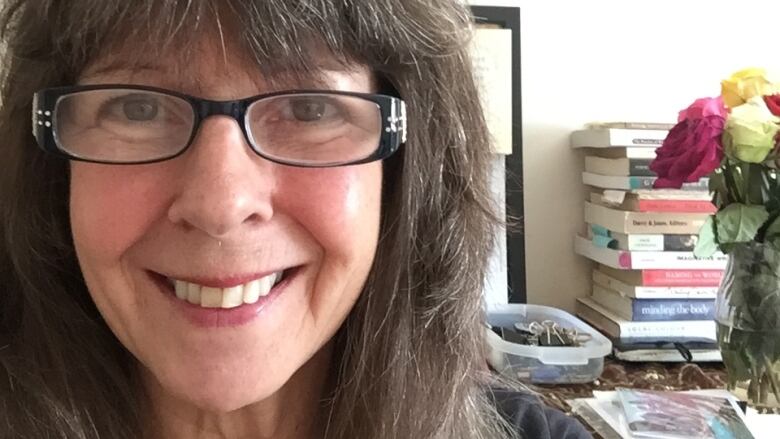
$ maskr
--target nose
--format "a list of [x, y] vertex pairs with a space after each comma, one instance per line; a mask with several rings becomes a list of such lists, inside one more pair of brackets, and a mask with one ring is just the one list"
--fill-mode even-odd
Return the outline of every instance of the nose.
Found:
[[273, 215], [271, 196], [273, 189], [273, 165], [255, 154], [246, 143], [243, 133], [235, 120], [225, 116], [213, 116], [204, 120], [192, 144], [184, 155], [175, 160], [178, 172], [175, 195], [168, 211], [169, 221], [189, 229], [198, 229], [212, 237], [222, 239], [245, 227], [250, 227], [269, 220]]

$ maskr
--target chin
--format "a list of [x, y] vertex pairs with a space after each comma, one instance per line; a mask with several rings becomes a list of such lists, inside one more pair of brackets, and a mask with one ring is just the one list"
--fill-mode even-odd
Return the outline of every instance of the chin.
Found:
[[261, 382], [249, 383], [244, 382], [238, 383], [223, 379], [215, 379], [208, 382], [197, 382], [193, 385], [188, 385], [183, 388], [167, 388], [171, 393], [179, 395], [183, 402], [190, 404], [200, 409], [213, 413], [228, 413], [269, 398], [279, 391], [285, 383], [276, 383], [265, 380]]
[[281, 377], [265, 376], [258, 373], [240, 375], [228, 370], [221, 370], [208, 373], [198, 373], [191, 371], [192, 375], [187, 376], [178, 371], [173, 378], [169, 377], [155, 378], [163, 393], [176, 396], [177, 403], [214, 413], [225, 413], [234, 411], [271, 397], [279, 391], [287, 381]]

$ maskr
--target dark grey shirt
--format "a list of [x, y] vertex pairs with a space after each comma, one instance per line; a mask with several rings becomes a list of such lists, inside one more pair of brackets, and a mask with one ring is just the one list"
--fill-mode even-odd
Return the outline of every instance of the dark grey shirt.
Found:
[[511, 424], [515, 426], [525, 439], [592, 439], [592, 436], [576, 418], [571, 417], [556, 409], [546, 406], [534, 395], [498, 389], [493, 389], [492, 394], [500, 411]]

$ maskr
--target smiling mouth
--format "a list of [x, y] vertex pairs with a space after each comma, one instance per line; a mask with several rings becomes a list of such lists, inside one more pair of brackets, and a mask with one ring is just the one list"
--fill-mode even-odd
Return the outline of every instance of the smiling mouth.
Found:
[[269, 295], [275, 286], [290, 276], [297, 267], [289, 269], [278, 271], [242, 284], [222, 288], [211, 285], [203, 285], [193, 282], [171, 278], [155, 272], [150, 272], [153, 278], [167, 290], [174, 294], [178, 299], [205, 308], [221, 308], [226, 309], [235, 308], [247, 304], [252, 304]]

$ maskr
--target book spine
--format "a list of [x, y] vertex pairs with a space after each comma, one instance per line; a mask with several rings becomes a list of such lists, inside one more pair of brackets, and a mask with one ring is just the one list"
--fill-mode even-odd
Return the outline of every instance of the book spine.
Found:
[[629, 177], [629, 188], [633, 190], [640, 189], [652, 189], [653, 185], [657, 178], [658, 177]]
[[625, 236], [627, 237], [627, 245], [625, 250], [634, 251], [693, 251], [697, 241], [698, 235], [662, 234], [630, 234]]
[[667, 340], [671, 339], [706, 340], [716, 341], [716, 328], [714, 320], [664, 321], [653, 321], [637, 322], [624, 320], [610, 315], [610, 312], [588, 298], [579, 298], [576, 305], [577, 315], [593, 326], [608, 334], [612, 337], [623, 342], [650, 342], [662, 339]]
[[665, 286], [669, 287], [676, 286], [693, 286], [691, 287], [719, 286], [723, 274], [723, 270], [642, 270], [642, 286]]
[[656, 156], [656, 152], [654, 147], [648, 148], [642, 147], [640, 148], [626, 148], [625, 154], [625, 158], [634, 159], [648, 159], [653, 160]]
[[653, 147], [660, 147], [668, 132], [664, 130], [643, 130], [621, 129], [610, 129], [610, 144], [615, 145]]
[[[629, 181], [629, 189], [634, 190], [653, 189], [653, 185], [657, 178], [658, 177], [635, 177], [628, 177]], [[708, 190], [709, 178], [703, 177], [698, 182], [684, 183], [680, 189], [692, 191], [697, 191]]]
[[[631, 251], [664, 251], [664, 235], [660, 234], [629, 234], [627, 235], [622, 235], [626, 237], [626, 244], [624, 249], [621, 245], [621, 249]], [[622, 239], [618, 241], [622, 243]]]
[[694, 287], [690, 286], [668, 287], [649, 287], [641, 286], [634, 288], [634, 294], [636, 299], [655, 299], [678, 298], [709, 299], [714, 299], [717, 294], [718, 287]]
[[714, 319], [715, 299], [687, 299], [683, 300], [665, 299], [630, 299], [632, 302], [632, 321], [639, 321], [706, 320]]
[[588, 223], [603, 226], [609, 230], [623, 234], [697, 234], [709, 215], [703, 214], [655, 213], [632, 212], [610, 208], [596, 204], [585, 202], [584, 220]]
[[696, 270], [701, 269], [725, 269], [727, 258], [725, 255], [716, 253], [715, 255], [705, 258], [696, 258], [692, 252], [625, 252], [619, 256], [621, 264], [624, 264], [627, 258], [629, 265], [626, 266], [635, 269], [660, 269], [664, 270], [671, 269]]
[[680, 213], [706, 213], [710, 214], [714, 213], [718, 210], [710, 201], [700, 200], [673, 200], [651, 199], [639, 199], [636, 205], [639, 212], [657, 212]]
[[621, 293], [629, 297], [633, 297], [639, 299], [715, 299], [718, 287], [711, 286], [705, 287], [679, 286], [667, 286], [659, 287], [630, 285], [601, 272], [593, 269], [592, 278], [594, 285], [599, 285]]
[[698, 321], [682, 321], [677, 320], [673, 321], [653, 322], [650, 321], [640, 322], [619, 322], [620, 340], [632, 340], [636, 341], [652, 339], [660, 339], [679, 338], [683, 336], [690, 338], [716, 340], [716, 329], [714, 320]]
[[632, 252], [601, 247], [595, 245], [593, 241], [578, 235], [575, 239], [575, 252], [597, 262], [613, 268], [622, 269], [691, 270], [723, 270], [727, 262], [727, 256], [719, 252], [707, 258], [696, 258], [692, 252]]
[[646, 159], [628, 159], [628, 175], [633, 176], [641, 176], [654, 177], [657, 175], [652, 171], [650, 170], [649, 166], [652, 160]]

